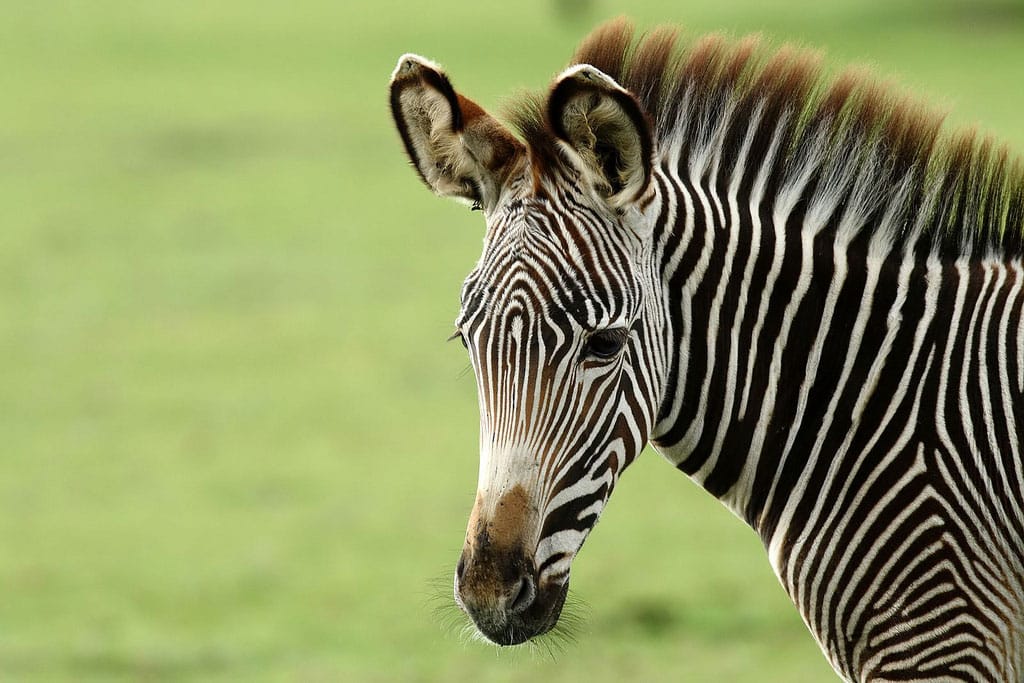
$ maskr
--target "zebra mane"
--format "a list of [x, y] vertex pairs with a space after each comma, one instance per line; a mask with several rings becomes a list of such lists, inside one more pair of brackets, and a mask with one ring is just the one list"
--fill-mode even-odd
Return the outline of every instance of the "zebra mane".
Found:
[[[808, 213], [818, 204], [843, 207], [841, 222], [888, 231], [895, 242], [920, 232], [931, 233], [931, 243], [943, 258], [988, 254], [1024, 255], [1024, 170], [1018, 157], [973, 129], [940, 134], [943, 116], [859, 68], [849, 69], [833, 79], [825, 79], [818, 54], [788, 46], [770, 52], [756, 36], [730, 41], [718, 35], [708, 35], [684, 47], [677, 47], [677, 29], [663, 26], [637, 38], [629, 21], [617, 18], [595, 29], [579, 46], [571, 63], [593, 65], [635, 94], [648, 115], [658, 151], [678, 150], [680, 163], [700, 177], [732, 168], [747, 145], [746, 159], [765, 159], [770, 165], [769, 193], [795, 189]], [[551, 131], [541, 96], [525, 95], [509, 109], [509, 119], [529, 146], [536, 174], [544, 176], [547, 170], [567, 164]]]

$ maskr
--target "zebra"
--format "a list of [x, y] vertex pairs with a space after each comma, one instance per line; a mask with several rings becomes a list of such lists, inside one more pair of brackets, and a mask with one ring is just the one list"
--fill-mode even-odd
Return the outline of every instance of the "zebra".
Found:
[[519, 96], [502, 122], [459, 93], [439, 65], [411, 53], [400, 58], [389, 87], [392, 115], [413, 167], [434, 192], [481, 210], [487, 224], [482, 255], [464, 282], [454, 336], [466, 347], [476, 378], [480, 417], [478, 486], [454, 580], [455, 600], [484, 637], [502, 646], [521, 643], [554, 628], [565, 600], [571, 565], [624, 470], [648, 443], [754, 529], [764, 544], [770, 564], [831, 666], [846, 681], [1024, 681], [1024, 460], [1021, 456], [1024, 401], [1024, 170], [1005, 148], [971, 131], [947, 134], [930, 108], [853, 68], [827, 80], [815, 53], [712, 35], [682, 44], [675, 29], [663, 26], [640, 35], [623, 18], [602, 25], [585, 38], [547, 93]]

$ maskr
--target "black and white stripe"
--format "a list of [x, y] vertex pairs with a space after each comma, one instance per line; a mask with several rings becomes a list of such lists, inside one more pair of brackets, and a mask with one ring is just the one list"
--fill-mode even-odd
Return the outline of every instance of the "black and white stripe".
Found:
[[[677, 153], [683, 143], [668, 141], [658, 160], [658, 186], [668, 226], [656, 239], [664, 286], [673, 340], [665, 400], [651, 438], [661, 453], [748, 521], [764, 539], [774, 569], [836, 670], [848, 680], [1016, 680], [1024, 673], [1021, 644], [1024, 603], [1024, 480], [1019, 441], [1021, 376], [1021, 260], [998, 250], [949, 258], [923, 218], [903, 231], [909, 178], [881, 203], [869, 168], [829, 168], [827, 159], [799, 159], [789, 167], [775, 163], [774, 149], [752, 158], [749, 143], [762, 121], [756, 116], [749, 121], [740, 155], [727, 167], [716, 162], [714, 150], [691, 150], [689, 160]], [[768, 173], [784, 174], [772, 194], [763, 191]]]

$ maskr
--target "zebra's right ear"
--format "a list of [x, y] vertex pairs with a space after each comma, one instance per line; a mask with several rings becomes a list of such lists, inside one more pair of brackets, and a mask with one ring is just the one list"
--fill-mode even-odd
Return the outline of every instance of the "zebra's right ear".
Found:
[[390, 88], [390, 100], [393, 117], [410, 159], [427, 185], [438, 195], [464, 200], [488, 209], [497, 203], [503, 184], [520, 159], [525, 157], [523, 145], [501, 124], [470, 99], [456, 93], [445, 73], [435, 64], [419, 56], [407, 54], [401, 57], [393, 73]]
[[579, 64], [568, 69], [556, 79], [548, 99], [547, 112], [549, 124], [565, 150], [591, 186], [615, 208], [620, 208], [640, 197], [649, 186], [653, 170], [653, 144], [650, 124], [637, 99], [611, 77], [590, 64]]

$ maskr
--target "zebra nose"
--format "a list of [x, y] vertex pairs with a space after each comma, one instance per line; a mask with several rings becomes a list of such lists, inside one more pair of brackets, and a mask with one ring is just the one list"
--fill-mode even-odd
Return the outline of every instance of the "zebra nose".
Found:
[[534, 603], [537, 597], [537, 585], [532, 563], [522, 556], [514, 557], [487, 556], [483, 557], [473, 557], [465, 550], [456, 567], [457, 590], [458, 596], [464, 608], [475, 619], [479, 617], [491, 620], [513, 617], [527, 611]]

